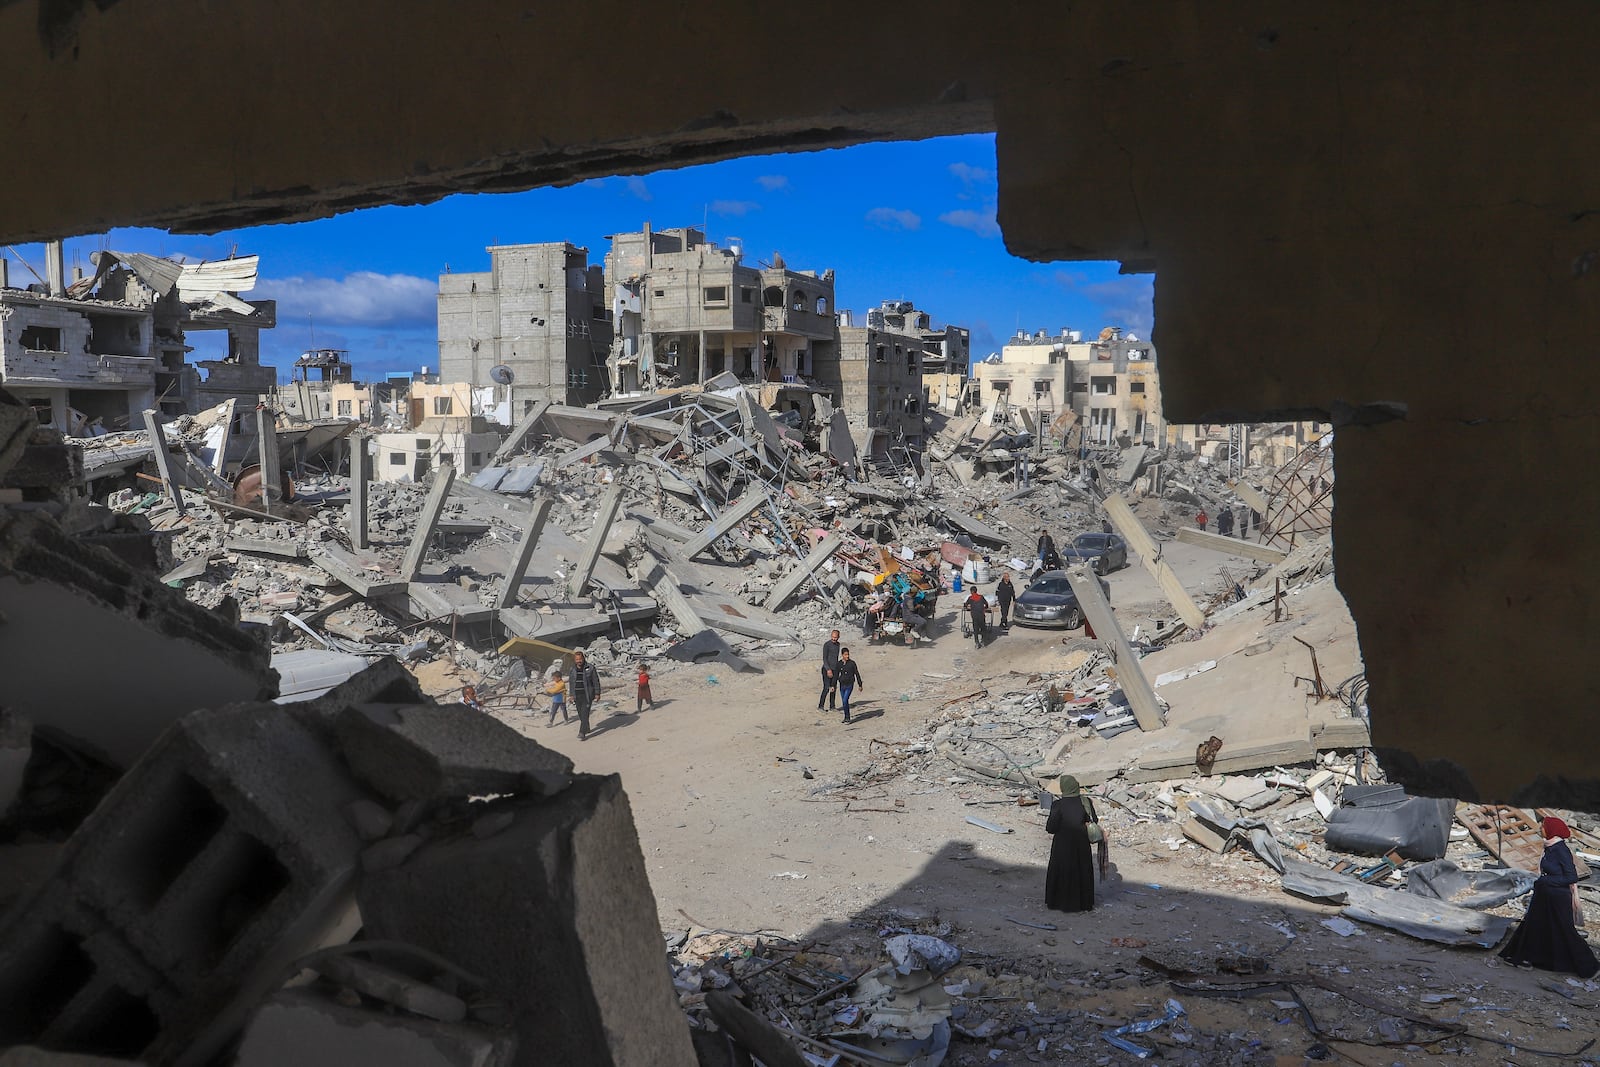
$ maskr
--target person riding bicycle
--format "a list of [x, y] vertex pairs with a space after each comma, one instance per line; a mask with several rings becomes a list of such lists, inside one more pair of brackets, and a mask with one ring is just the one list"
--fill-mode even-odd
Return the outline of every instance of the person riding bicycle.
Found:
[[974, 641], [981, 646], [987, 638], [987, 617], [990, 609], [987, 601], [976, 586], [973, 586], [970, 594], [964, 602], [964, 607], [971, 619]]

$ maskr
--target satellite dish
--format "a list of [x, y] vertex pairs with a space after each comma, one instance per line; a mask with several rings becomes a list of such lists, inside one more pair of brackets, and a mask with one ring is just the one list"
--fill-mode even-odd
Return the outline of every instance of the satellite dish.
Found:
[[498, 384], [503, 385], [511, 385], [515, 377], [512, 370], [509, 366], [503, 364], [493, 366], [489, 373], [492, 380]]

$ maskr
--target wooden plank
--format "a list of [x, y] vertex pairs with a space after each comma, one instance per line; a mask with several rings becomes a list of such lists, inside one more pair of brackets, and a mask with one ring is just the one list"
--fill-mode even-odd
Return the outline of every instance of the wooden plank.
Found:
[[768, 611], [780, 608], [789, 597], [795, 594], [814, 572], [842, 546], [844, 537], [836, 532], [827, 536], [794, 568], [779, 582], [767, 599], [764, 605]]
[[1118, 681], [1142, 730], [1153, 731], [1164, 727], [1164, 719], [1160, 703], [1100, 586], [1100, 580], [1083, 566], [1070, 568], [1066, 573], [1083, 613], [1093, 628], [1096, 637], [1109, 651], [1116, 666]]
[[1282, 562], [1289, 553], [1272, 547], [1189, 527], [1180, 529], [1176, 536], [1176, 541], [1215, 551], [1270, 564]]
[[1140, 559], [1143, 566], [1157, 581], [1167, 598], [1186, 625], [1197, 630], [1204, 628], [1205, 615], [1185, 589], [1171, 567], [1162, 560], [1156, 543], [1136, 517], [1127, 501], [1120, 494], [1109, 494], [1102, 502], [1107, 516]]

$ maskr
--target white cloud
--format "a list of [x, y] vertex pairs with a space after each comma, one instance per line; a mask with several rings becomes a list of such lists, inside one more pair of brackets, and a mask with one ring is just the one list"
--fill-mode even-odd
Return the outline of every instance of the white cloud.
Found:
[[760, 210], [761, 204], [752, 201], [740, 200], [715, 200], [710, 203], [708, 209], [712, 213], [721, 216], [743, 216], [752, 211]]
[[987, 169], [970, 165], [964, 162], [956, 162], [949, 165], [948, 171], [965, 185], [970, 186], [992, 184], [994, 176], [992, 172]]
[[626, 179], [625, 188], [627, 193], [642, 201], [652, 201], [653, 196], [644, 178], [637, 176]]
[[772, 192], [789, 189], [789, 181], [787, 176], [779, 174], [757, 176], [755, 180], [765, 191]]
[[968, 209], [960, 209], [940, 214], [939, 220], [951, 226], [969, 230], [984, 238], [992, 238], [1000, 236], [1000, 229], [997, 223], [994, 205], [989, 205], [982, 212]]
[[1132, 331], [1145, 338], [1150, 338], [1153, 330], [1153, 302], [1154, 276], [1147, 274], [1121, 276], [1107, 281], [1080, 286], [1078, 292], [1096, 304], [1104, 317], [1104, 325], [1116, 325]]
[[283, 322], [303, 321], [308, 317], [319, 325], [404, 327], [430, 325], [437, 321], [437, 280], [408, 275], [357, 271], [340, 278], [293, 277], [260, 280], [253, 297], [278, 300], [278, 319]]
[[922, 221], [920, 216], [913, 211], [886, 207], [878, 207], [867, 211], [865, 218], [869, 224], [884, 229], [909, 231], [919, 229]]

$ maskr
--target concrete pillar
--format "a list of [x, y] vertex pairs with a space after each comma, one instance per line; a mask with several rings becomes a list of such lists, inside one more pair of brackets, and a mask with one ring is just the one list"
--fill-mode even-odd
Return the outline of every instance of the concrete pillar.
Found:
[[707, 362], [707, 355], [706, 348], [707, 342], [706, 331], [700, 330], [698, 340], [697, 363], [697, 383], [702, 383], [706, 380]]
[[1180, 618], [1192, 629], [1198, 630], [1205, 625], [1205, 614], [1194, 601], [1170, 567], [1160, 556], [1158, 547], [1122, 497], [1112, 493], [1102, 502], [1108, 518], [1127, 542], [1130, 550], [1138, 554], [1145, 569], [1155, 578]]
[[683, 548], [684, 559], [690, 559], [709, 548], [713, 543], [729, 532], [741, 521], [752, 514], [766, 503], [766, 494], [754, 486], [749, 486], [739, 501], [710, 522], [696, 538]]
[[268, 407], [260, 406], [256, 410], [258, 439], [258, 460], [261, 477], [260, 498], [263, 510], [271, 512], [274, 503], [280, 501], [282, 496], [278, 446], [276, 442], [274, 413]]
[[551, 501], [547, 498], [541, 498], [534, 501], [518, 545], [512, 567], [508, 574], [504, 585], [496, 601], [497, 610], [516, 606], [526, 572], [551, 508]]
[[784, 602], [794, 595], [813, 573], [842, 546], [843, 538], [841, 534], [835, 533], [827, 536], [792, 570], [775, 587], [764, 604], [768, 611], [780, 609]]
[[588, 540], [572, 573], [569, 587], [572, 597], [582, 597], [604, 545], [607, 534], [619, 511], [624, 484], [619, 475], [601, 500], [595, 522], [588, 535]]
[[372, 479], [372, 458], [369, 435], [364, 434], [354, 434], [348, 439], [351, 444], [349, 470], [350, 501], [348, 507], [347, 528], [354, 549], [362, 550], [369, 547], [368, 513], [368, 486]]
[[56, 297], [64, 295], [65, 284], [64, 255], [62, 240], [53, 240], [46, 243], [46, 278], [49, 295]]
[[519, 421], [508, 437], [502, 443], [492, 456], [489, 465], [496, 466], [509, 457], [535, 427], [552, 405], [549, 399], [537, 401]]
[[447, 464], [437, 468], [433, 475], [429, 493], [419, 517], [413, 536], [403, 559], [400, 574], [401, 579], [408, 582], [415, 581], [420, 574], [427, 546], [436, 528], [455, 476], [455, 468]]
[[1067, 571], [1067, 576], [1081, 609], [1095, 632], [1095, 636], [1112, 656], [1117, 671], [1117, 679], [1142, 730], [1154, 732], [1165, 725], [1161, 707], [1153, 687], [1141, 668], [1136, 654], [1123, 632], [1101, 587], [1099, 578], [1083, 567], [1073, 567]]
[[143, 419], [154, 457], [163, 483], [174, 506], [180, 515], [184, 513], [185, 509], [181, 488], [174, 478], [172, 459], [168, 450], [162, 427], [154, 410], [145, 410], [143, 414]]

